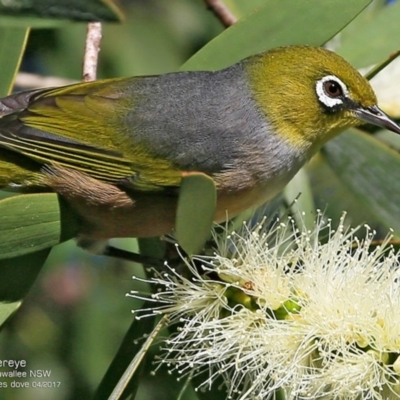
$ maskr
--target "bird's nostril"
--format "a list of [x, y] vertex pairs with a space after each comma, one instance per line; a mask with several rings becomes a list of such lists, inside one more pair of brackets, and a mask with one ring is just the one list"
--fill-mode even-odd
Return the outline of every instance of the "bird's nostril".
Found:
[[372, 114], [380, 116], [383, 115], [381, 111], [375, 106], [371, 106], [373, 107], [368, 107], [368, 109]]

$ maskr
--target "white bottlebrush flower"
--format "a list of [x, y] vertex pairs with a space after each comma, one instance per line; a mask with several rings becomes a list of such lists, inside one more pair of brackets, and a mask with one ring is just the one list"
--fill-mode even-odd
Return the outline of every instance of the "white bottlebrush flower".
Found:
[[182, 374], [196, 373], [208, 370], [208, 377], [202, 386], [211, 386], [217, 377], [222, 376], [228, 389], [227, 399], [271, 399], [278, 388], [290, 399], [400, 399], [400, 276], [398, 255], [384, 243], [371, 251], [373, 233], [367, 227], [367, 235], [361, 240], [357, 239], [355, 230], [345, 230], [343, 218], [336, 232], [320, 216], [313, 231], [297, 230], [290, 219], [288, 226], [279, 222], [270, 230], [264, 229], [261, 224], [254, 229], [240, 234], [233, 234], [220, 246], [213, 257], [199, 257], [195, 263], [187, 262], [192, 278], [185, 278], [172, 269], [150, 281], [165, 288], [152, 297], [163, 305], [152, 312], [168, 313], [172, 322], [180, 322], [178, 332], [166, 341], [163, 361]]

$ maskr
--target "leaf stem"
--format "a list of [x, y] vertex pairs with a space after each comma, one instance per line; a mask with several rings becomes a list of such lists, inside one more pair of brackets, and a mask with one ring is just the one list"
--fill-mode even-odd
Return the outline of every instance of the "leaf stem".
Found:
[[374, 77], [387, 66], [399, 56], [400, 56], [400, 49], [396, 51], [389, 55], [389, 57], [382, 62], [378, 64], [370, 71], [365, 75], [366, 80], [370, 80]]

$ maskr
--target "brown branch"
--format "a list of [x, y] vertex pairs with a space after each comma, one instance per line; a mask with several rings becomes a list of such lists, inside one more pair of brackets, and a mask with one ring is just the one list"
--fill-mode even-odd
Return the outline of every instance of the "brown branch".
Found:
[[227, 7], [223, 2], [222, 0], [204, 0], [208, 7], [216, 16], [222, 23], [225, 27], [228, 27], [232, 25], [237, 22], [237, 18], [235, 16]]
[[98, 53], [100, 50], [100, 44], [102, 36], [102, 27], [100, 22], [93, 22], [88, 24], [84, 59], [83, 68], [83, 82], [92, 81], [96, 80], [96, 76], [98, 59]]

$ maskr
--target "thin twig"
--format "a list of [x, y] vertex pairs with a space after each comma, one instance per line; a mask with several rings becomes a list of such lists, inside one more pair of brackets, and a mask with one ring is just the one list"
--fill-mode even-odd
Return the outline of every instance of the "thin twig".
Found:
[[168, 315], [164, 315], [161, 320], [160, 320], [146, 340], [141, 349], [136, 355], [125, 371], [118, 383], [109, 397], [108, 400], [121, 400], [125, 388], [131, 379], [153, 342], [156, 337], [167, 321], [168, 319]]
[[397, 58], [400, 56], [400, 50], [398, 50], [390, 54], [388, 58], [387, 58], [377, 65], [365, 75], [366, 80], [370, 80], [374, 77], [392, 62]]
[[228, 27], [232, 25], [237, 22], [237, 18], [235, 16], [228, 8], [223, 2], [222, 0], [204, 0], [208, 7], [216, 16], [222, 23], [225, 27]]
[[100, 50], [100, 44], [102, 36], [102, 27], [100, 22], [93, 22], [88, 24], [84, 59], [83, 68], [83, 81], [87, 82], [96, 80], [97, 65], [98, 59], [98, 53]]
[[58, 77], [50, 76], [44, 76], [36, 74], [21, 72], [19, 72], [16, 77], [15, 82], [15, 86], [16, 86], [22, 89], [45, 88], [46, 87], [56, 87], [68, 85], [79, 82], [78, 81], [70, 79]]

